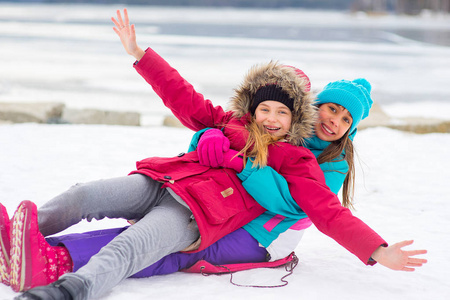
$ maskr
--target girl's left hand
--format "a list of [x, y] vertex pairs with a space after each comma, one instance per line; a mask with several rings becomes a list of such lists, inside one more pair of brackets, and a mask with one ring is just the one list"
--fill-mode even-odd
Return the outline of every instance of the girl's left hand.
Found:
[[224, 152], [228, 151], [230, 147], [230, 142], [228, 138], [224, 136], [223, 132], [218, 129], [212, 128], [205, 131], [200, 138], [198, 143], [197, 150], [198, 155], [200, 164], [204, 166], [209, 166], [215, 168], [220, 167], [224, 160]]
[[136, 38], [135, 28], [134, 24], [130, 25], [127, 10], [125, 7], [124, 12], [124, 20], [121, 15], [120, 10], [117, 10], [117, 21], [113, 16], [111, 19], [115, 25], [113, 29], [119, 37], [127, 53], [133, 56], [138, 60], [139, 60], [144, 56], [145, 52], [137, 45]]
[[413, 240], [409, 240], [394, 244], [388, 247], [384, 247], [380, 246], [374, 252], [371, 257], [376, 261], [382, 265], [393, 270], [406, 271], [410, 272], [415, 270], [416, 267], [420, 267], [427, 262], [427, 259], [415, 258], [413, 256], [427, 253], [427, 250], [417, 250], [405, 251], [400, 248], [413, 244]]

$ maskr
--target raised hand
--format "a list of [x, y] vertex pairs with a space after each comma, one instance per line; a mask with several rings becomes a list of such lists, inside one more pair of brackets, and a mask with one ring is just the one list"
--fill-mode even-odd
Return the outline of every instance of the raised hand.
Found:
[[111, 19], [115, 26], [113, 29], [119, 37], [127, 53], [133, 56], [138, 60], [139, 60], [144, 56], [145, 52], [137, 45], [136, 38], [135, 28], [134, 24], [130, 25], [129, 20], [127, 9], [125, 8], [123, 13], [125, 18], [122, 18], [120, 10], [117, 10], [117, 21], [113, 16]]
[[403, 241], [404, 242], [397, 243], [388, 247], [380, 247], [376, 249], [372, 255], [372, 258], [382, 265], [389, 268], [393, 270], [406, 271], [410, 272], [415, 270], [416, 267], [420, 267], [427, 262], [427, 259], [415, 258], [413, 256], [427, 253], [427, 250], [417, 250], [405, 251], [400, 248], [413, 244], [413, 240]]

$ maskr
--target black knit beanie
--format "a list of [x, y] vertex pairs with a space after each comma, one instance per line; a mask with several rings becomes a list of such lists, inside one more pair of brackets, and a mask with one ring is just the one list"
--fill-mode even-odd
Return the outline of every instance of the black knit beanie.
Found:
[[294, 100], [291, 98], [289, 96], [286, 92], [282, 90], [282, 88], [274, 84], [270, 84], [262, 87], [258, 89], [254, 96], [250, 111], [253, 116], [257, 107], [261, 102], [271, 100], [280, 102], [287, 106], [293, 112], [293, 104]]

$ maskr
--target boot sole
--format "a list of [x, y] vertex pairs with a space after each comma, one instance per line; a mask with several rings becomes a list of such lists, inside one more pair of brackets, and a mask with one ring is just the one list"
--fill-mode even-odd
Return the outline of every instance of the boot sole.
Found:
[[24, 201], [20, 204], [13, 217], [11, 231], [11, 241], [12, 249], [11, 247], [10, 282], [11, 287], [14, 291], [19, 292], [26, 290], [30, 284], [30, 279], [26, 275], [26, 270], [29, 254], [29, 249], [25, 240], [29, 240], [29, 231], [30, 225], [32, 205], [31, 202]]
[[2, 283], [9, 286], [10, 285], [9, 281], [10, 275], [10, 248], [9, 226], [5, 225], [10, 222], [9, 218], [7, 216], [6, 210], [2, 204], [0, 214], [0, 244], [1, 248], [0, 255], [0, 279]]

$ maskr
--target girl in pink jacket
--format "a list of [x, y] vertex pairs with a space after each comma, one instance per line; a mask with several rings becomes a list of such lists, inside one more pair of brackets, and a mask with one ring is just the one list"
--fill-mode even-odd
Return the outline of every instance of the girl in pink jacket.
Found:
[[[310, 93], [306, 91], [305, 82], [293, 68], [272, 63], [251, 70], [248, 77], [253, 78], [257, 84], [248, 85], [247, 97], [232, 100], [236, 113], [226, 112], [205, 99], [153, 50], [147, 49], [146, 54], [135, 42], [134, 26], [129, 26], [127, 14], [124, 21], [119, 14], [115, 29], [127, 51], [139, 61], [134, 66], [177, 117], [188, 127], [196, 131], [206, 127], [221, 128], [231, 143], [224, 168], [218, 169], [200, 165], [196, 151], [173, 158], [149, 158], [139, 162], [130, 176], [77, 186], [43, 206], [37, 215], [36, 207], [26, 201], [21, 204], [13, 217], [11, 269], [11, 285], [19, 290], [26, 289], [29, 282], [33, 282], [33, 272], [22, 272], [30, 262], [33, 268], [41, 262], [26, 259], [39, 249], [40, 234], [49, 235], [60, 231], [84, 218], [120, 217], [140, 220], [108, 244], [83, 267], [76, 272], [64, 275], [56, 282], [48, 286], [35, 288], [22, 295], [22, 299], [85, 299], [98, 296], [121, 281], [164, 256], [180, 250], [201, 250], [263, 213], [264, 209], [245, 191], [236, 175], [243, 167], [241, 160], [232, 158], [240, 154], [254, 158], [255, 165], [271, 167], [286, 179], [293, 198], [321, 231], [333, 238], [367, 264], [372, 258], [381, 262], [389, 253], [386, 242], [365, 224], [340, 205], [338, 198], [328, 189], [314, 155], [307, 149], [296, 146], [313, 131], [315, 111]], [[395, 260], [397, 264], [411, 265], [411, 259], [407, 254], [406, 261]], [[76, 205], [70, 202], [72, 192], [78, 196]], [[35, 238], [37, 242], [29, 242], [29, 238]], [[39, 216], [39, 228], [36, 220]]]

